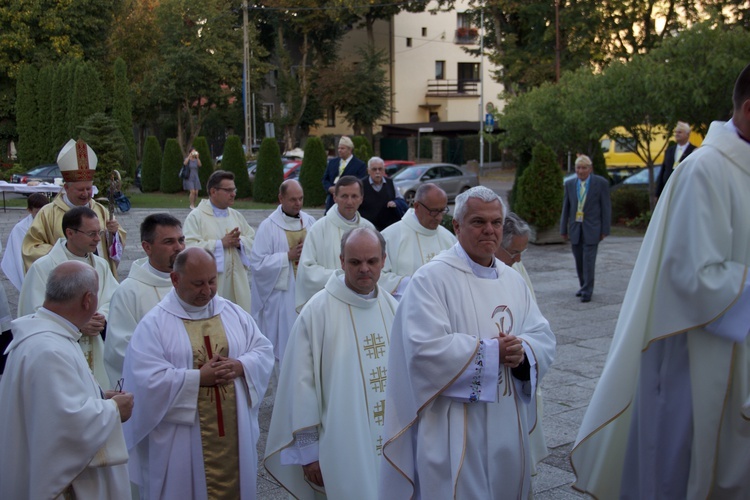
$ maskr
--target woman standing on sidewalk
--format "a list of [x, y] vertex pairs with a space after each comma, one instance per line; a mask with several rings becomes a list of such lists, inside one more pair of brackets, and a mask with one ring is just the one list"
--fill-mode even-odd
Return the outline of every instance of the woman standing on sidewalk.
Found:
[[184, 164], [189, 170], [189, 175], [187, 179], [183, 179], [183, 189], [189, 191], [189, 197], [190, 209], [194, 209], [198, 195], [198, 191], [200, 190], [201, 186], [198, 173], [198, 168], [200, 168], [202, 164], [197, 150], [193, 148], [185, 159]]

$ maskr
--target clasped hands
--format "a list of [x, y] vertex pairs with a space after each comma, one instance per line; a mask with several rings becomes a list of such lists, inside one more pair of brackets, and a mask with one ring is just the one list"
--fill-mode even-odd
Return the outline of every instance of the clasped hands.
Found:
[[240, 241], [241, 233], [238, 227], [236, 227], [229, 232], [221, 239], [223, 247], [228, 248], [240, 248]]
[[510, 368], [516, 368], [525, 360], [525, 353], [521, 339], [515, 336], [502, 333], [498, 336], [499, 346], [499, 351], [500, 363]]
[[244, 376], [244, 370], [241, 362], [235, 359], [229, 358], [216, 354], [199, 369], [200, 373], [200, 386], [206, 386], [225, 385], [230, 383], [236, 378]]

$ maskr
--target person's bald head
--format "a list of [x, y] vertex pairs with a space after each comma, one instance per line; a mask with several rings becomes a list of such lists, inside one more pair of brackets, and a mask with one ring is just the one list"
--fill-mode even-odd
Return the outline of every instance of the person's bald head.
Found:
[[58, 314], [80, 328], [90, 320], [98, 308], [98, 275], [93, 267], [78, 261], [71, 260], [63, 263], [54, 268], [48, 278], [45, 290], [45, 298], [43, 306], [47, 309]]
[[207, 305], [217, 293], [217, 270], [215, 258], [213, 254], [204, 249], [197, 247], [192, 247], [184, 250], [175, 258], [174, 269], [170, 276], [176, 293], [181, 300], [191, 305], [201, 307]]
[[297, 216], [300, 212], [302, 208], [304, 199], [304, 193], [301, 185], [297, 180], [290, 179], [281, 183], [279, 190], [279, 202], [284, 213], [290, 216]]
[[365, 227], [360, 227], [348, 231], [342, 238], [340, 258], [346, 286], [358, 294], [366, 295], [374, 290], [384, 266], [386, 256], [385, 249], [385, 241], [382, 235], [373, 229]]

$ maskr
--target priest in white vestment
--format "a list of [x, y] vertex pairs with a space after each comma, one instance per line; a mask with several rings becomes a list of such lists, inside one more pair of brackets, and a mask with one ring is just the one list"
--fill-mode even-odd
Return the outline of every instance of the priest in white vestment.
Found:
[[184, 231], [187, 247], [200, 247], [213, 253], [216, 258], [218, 273], [218, 294], [243, 308], [247, 313], [251, 312], [251, 295], [248, 275], [249, 257], [253, 243], [255, 232], [241, 213], [231, 208], [236, 198], [236, 189], [233, 173], [217, 169], [209, 178], [207, 182], [208, 200], [202, 200], [197, 207], [188, 214], [184, 224]]
[[[336, 182], [334, 194], [334, 206], [312, 226], [308, 234], [300, 257], [295, 292], [295, 307], [299, 313], [306, 302], [314, 295], [325, 287], [330, 277], [336, 270], [341, 269], [340, 256], [340, 243], [344, 233], [358, 227], [375, 228], [370, 222], [360, 216], [357, 210], [362, 202], [362, 181], [352, 176], [343, 176]], [[385, 291], [393, 294], [398, 293], [402, 278], [392, 273], [381, 273], [380, 285]]]
[[27, 209], [28, 215], [16, 224], [9, 235], [0, 266], [11, 283], [20, 291], [22, 286], [25, 270], [22, 253], [22, 242], [32, 223], [35, 217], [42, 207], [49, 203], [46, 195], [39, 193], [31, 193], [27, 199]]
[[411, 277], [417, 269], [428, 262], [442, 251], [452, 247], [456, 242], [456, 237], [441, 224], [443, 217], [448, 211], [447, 194], [440, 188], [431, 182], [420, 185], [415, 195], [414, 208], [408, 210], [401, 220], [385, 229], [382, 233], [387, 243], [387, 261], [384, 269], [400, 276]]
[[415, 273], [400, 304], [394, 321], [388, 367], [385, 433], [380, 483], [380, 499], [452, 499], [529, 498], [530, 489], [529, 422], [533, 421], [535, 391], [553, 361], [556, 340], [521, 276], [496, 259], [494, 254], [502, 238], [504, 204], [491, 189], [479, 186], [457, 196], [454, 223], [458, 244], [433, 259]]
[[82, 140], [75, 141], [71, 139], [61, 150], [56, 159], [64, 179], [63, 189], [50, 204], [42, 208], [34, 219], [22, 243], [22, 252], [26, 271], [30, 268], [34, 261], [47, 254], [58, 239], [64, 237], [61, 228], [61, 220], [65, 213], [72, 208], [83, 206], [90, 208], [96, 213], [102, 229], [106, 229], [98, 243], [97, 254], [107, 262], [113, 275], [117, 279], [117, 267], [121, 259], [126, 239], [126, 232], [104, 206], [92, 199], [94, 192], [93, 180], [97, 163], [97, 157], [93, 150]]
[[140, 320], [172, 290], [171, 274], [175, 258], [185, 247], [185, 241], [180, 220], [166, 213], [149, 214], [140, 225], [141, 245], [147, 256], [132, 263], [128, 278], [123, 281], [115, 291], [111, 299], [109, 317], [104, 345], [104, 363], [111, 386], [116, 387], [122, 376], [123, 361], [128, 344]]
[[712, 122], [704, 143], [675, 169], [660, 197], [644, 239], [623, 303], [608, 358], [582, 423], [570, 460], [578, 479], [573, 487], [600, 498], [746, 498], [750, 489], [750, 281], [748, 274], [750, 258], [750, 65], [735, 83], [733, 119], [728, 122]]
[[66, 238], [58, 240], [48, 254], [34, 262], [26, 275], [18, 301], [18, 317], [33, 314], [44, 301], [45, 287], [51, 271], [61, 263], [71, 260], [85, 263], [96, 269], [99, 279], [98, 310], [81, 331], [84, 335], [78, 342], [91, 368], [98, 383], [104, 388], [110, 387], [103, 360], [104, 344], [100, 333], [105, 330], [112, 296], [118, 285], [106, 261], [94, 254], [100, 239], [100, 226], [96, 213], [87, 207], [77, 207], [65, 213], [62, 220], [62, 230]]
[[258, 408], [263, 398], [273, 365], [273, 345], [261, 334], [250, 315], [237, 305], [216, 294], [216, 262], [209, 252], [199, 248], [188, 248], [177, 256], [171, 276], [174, 288], [138, 325], [127, 348], [123, 371], [124, 387], [133, 392], [137, 403], [131, 419], [125, 426], [126, 443], [130, 454], [129, 467], [131, 480], [138, 485], [143, 499], [188, 499], [201, 500], [217, 498], [254, 499], [256, 494], [258, 422]]
[[274, 346], [274, 354], [277, 361], [281, 363], [286, 346], [288, 337], [297, 315], [295, 308], [295, 295], [296, 275], [303, 246], [307, 233], [315, 221], [313, 217], [301, 210], [304, 196], [302, 186], [295, 180], [287, 180], [282, 183], [279, 189], [279, 205], [275, 211], [259, 225], [254, 244], [250, 256], [252, 309], [251, 314], [261, 330]]
[[388, 353], [391, 327], [397, 304], [394, 298], [377, 285], [385, 257], [385, 243], [381, 235], [371, 228], [358, 228], [345, 234], [340, 258], [343, 268], [332, 274], [325, 287], [306, 304], [294, 326], [281, 371], [266, 448], [265, 468], [294, 498], [311, 499], [320, 493], [333, 500], [362, 499], [378, 499], [377, 482], [383, 438]]
[[[527, 249], [531, 230], [528, 224], [516, 214], [509, 211], [504, 220], [502, 241], [495, 254], [496, 258], [519, 273], [523, 278], [529, 289], [532, 298], [536, 303], [536, 298], [530, 278], [522, 261], [522, 255]], [[529, 438], [529, 445], [532, 461], [532, 476], [537, 473], [536, 465], [549, 455], [542, 427], [543, 406], [541, 388], [537, 386], [535, 420], [529, 422], [530, 433]]]
[[133, 395], [110, 391], [104, 394], [91, 373], [78, 345], [82, 330], [97, 309], [97, 275], [90, 266], [70, 260], [62, 264], [50, 273], [44, 304], [32, 315], [16, 319], [13, 323], [14, 338], [10, 346], [7, 370], [0, 384], [0, 497], [6, 499], [125, 499], [130, 498], [130, 486], [126, 462], [128, 458], [123, 435], [122, 422], [128, 419], [133, 406]]

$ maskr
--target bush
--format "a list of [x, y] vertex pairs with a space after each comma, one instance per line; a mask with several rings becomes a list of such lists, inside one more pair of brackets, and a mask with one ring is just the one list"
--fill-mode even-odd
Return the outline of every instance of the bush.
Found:
[[517, 207], [518, 187], [520, 179], [530, 163], [531, 159], [531, 152], [529, 149], [525, 149], [519, 153], [516, 165], [515, 177], [513, 186], [509, 196], [509, 202], [511, 211], [517, 212]]
[[533, 147], [531, 163], [519, 180], [516, 205], [516, 211], [519, 216], [540, 230], [552, 227], [559, 223], [564, 193], [562, 174], [561, 170], [557, 164], [555, 154], [552, 149], [541, 143]]
[[283, 181], [283, 170], [279, 147], [275, 139], [271, 138], [264, 138], [259, 149], [255, 179], [253, 185], [253, 195], [254, 201], [264, 203], [274, 203], [278, 201], [278, 190], [280, 185]]
[[449, 214], [445, 214], [441, 222], [441, 225], [448, 230], [451, 234], [455, 234], [454, 228], [453, 225], [453, 218], [454, 217]]
[[650, 208], [648, 191], [641, 189], [637, 187], [625, 185], [617, 189], [612, 190], [610, 195], [612, 210], [612, 222], [617, 224], [629, 221], [637, 218], [649, 210]]
[[209, 178], [214, 169], [213, 162], [207, 140], [204, 136], [198, 136], [193, 142], [193, 148], [198, 151], [201, 162], [201, 166], [198, 170], [201, 187], [199, 194], [201, 196], [207, 196], [206, 185]]
[[304, 206], [309, 207], [316, 207], [324, 204], [327, 194], [322, 186], [322, 180], [327, 164], [327, 157], [322, 140], [316, 137], [309, 137], [305, 145], [303, 162], [300, 168], [300, 172], [299, 181], [302, 186], [304, 193]]
[[374, 155], [372, 146], [365, 136], [355, 136], [351, 139], [354, 145], [354, 149], [353, 153], [357, 158], [361, 160], [367, 164], [370, 158]]
[[177, 193], [183, 191], [182, 183], [183, 179], [178, 176], [183, 164], [184, 159], [177, 139], [171, 138], [166, 140], [162, 161], [160, 184], [160, 191], [164, 193]]
[[126, 146], [125, 168], [129, 176], [135, 177], [136, 161], [136, 146], [133, 132], [132, 109], [132, 105], [130, 94], [129, 80], [127, 78], [127, 66], [123, 59], [118, 57], [115, 61], [113, 70], [112, 105], [111, 115], [116, 121]]
[[151, 192], [158, 191], [160, 187], [161, 170], [162, 162], [162, 152], [158, 140], [155, 136], [148, 136], [145, 142], [142, 161], [141, 176], [141, 188], [143, 192]]
[[[235, 183], [238, 198], [247, 198], [251, 196], [251, 189], [249, 180], [244, 152], [240, 138], [235, 135], [230, 135], [225, 142], [222, 163], [222, 169], [226, 171], [231, 172], [235, 175]], [[258, 181], [256, 173], [256, 183]]]

